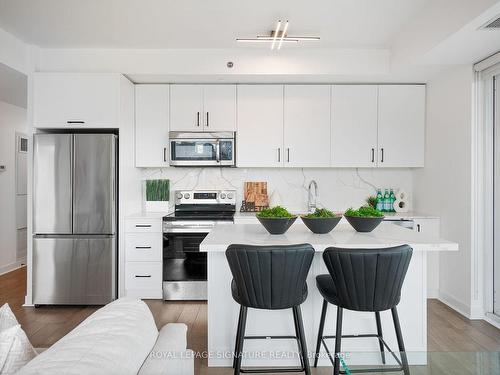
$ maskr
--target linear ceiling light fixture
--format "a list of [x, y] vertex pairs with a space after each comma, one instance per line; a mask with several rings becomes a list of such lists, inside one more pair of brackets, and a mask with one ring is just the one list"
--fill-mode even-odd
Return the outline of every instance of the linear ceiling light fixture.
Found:
[[314, 36], [288, 36], [289, 21], [287, 19], [282, 29], [282, 21], [278, 20], [275, 30], [272, 30], [269, 35], [259, 35], [254, 38], [236, 38], [237, 42], [252, 43], [271, 43], [270, 50], [278, 49], [277, 50], [281, 49], [283, 43], [298, 43], [301, 41], [316, 41], [320, 40], [320, 37]]

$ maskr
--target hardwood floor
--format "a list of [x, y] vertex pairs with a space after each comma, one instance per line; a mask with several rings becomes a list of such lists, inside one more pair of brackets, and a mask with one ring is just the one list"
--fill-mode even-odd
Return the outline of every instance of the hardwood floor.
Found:
[[[430, 353], [428, 366], [412, 367], [412, 374], [500, 374], [500, 370], [498, 362], [500, 357], [492, 355], [478, 356], [477, 352], [500, 352], [500, 330], [483, 321], [470, 321], [437, 300], [428, 300], [428, 345]], [[35, 347], [49, 347], [74, 328], [83, 320], [99, 308], [93, 307], [22, 307], [26, 290], [26, 267], [0, 276], [0, 304], [9, 303], [15, 315]], [[151, 299], [147, 303], [152, 312], [158, 327], [170, 322], [182, 322], [188, 326], [188, 347], [198, 353], [204, 352], [207, 347], [207, 304], [203, 302], [165, 302]], [[232, 375], [232, 368], [207, 368], [207, 359], [195, 359], [195, 375]], [[313, 369], [313, 374], [331, 374], [331, 367]]]

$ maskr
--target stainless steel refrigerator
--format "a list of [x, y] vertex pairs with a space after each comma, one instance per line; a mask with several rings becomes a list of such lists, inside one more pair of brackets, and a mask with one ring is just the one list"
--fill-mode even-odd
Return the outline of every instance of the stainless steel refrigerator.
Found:
[[117, 211], [117, 169], [116, 165], [117, 137], [112, 134], [34, 134], [33, 209], [33, 303], [37, 305], [55, 305], [106, 304], [116, 298], [117, 242], [116, 219]]

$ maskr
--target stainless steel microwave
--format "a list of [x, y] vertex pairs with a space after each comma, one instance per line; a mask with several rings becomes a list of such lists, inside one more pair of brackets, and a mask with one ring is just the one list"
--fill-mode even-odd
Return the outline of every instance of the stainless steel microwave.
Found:
[[179, 132], [173, 131], [169, 132], [170, 146], [170, 166], [192, 166], [194, 167], [207, 166], [235, 167], [235, 132]]

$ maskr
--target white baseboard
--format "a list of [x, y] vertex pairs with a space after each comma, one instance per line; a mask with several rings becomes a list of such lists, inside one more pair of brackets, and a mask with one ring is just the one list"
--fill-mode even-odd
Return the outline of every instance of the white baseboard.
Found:
[[0, 275], [2, 275], [17, 269], [26, 265], [26, 258], [24, 258], [22, 259], [17, 261], [0, 267]]
[[499, 329], [500, 329], [500, 317], [497, 316], [491, 313], [486, 313], [483, 319], [487, 322]]
[[[439, 291], [439, 293], [438, 300], [439, 300], [468, 319], [471, 319], [470, 308], [470, 307], [455, 298], [448, 294], [442, 291]], [[480, 318], [474, 318], [477, 319], [484, 319], [484, 316]]]
[[428, 289], [427, 292], [427, 298], [430, 299], [439, 299], [439, 290], [437, 289]]

